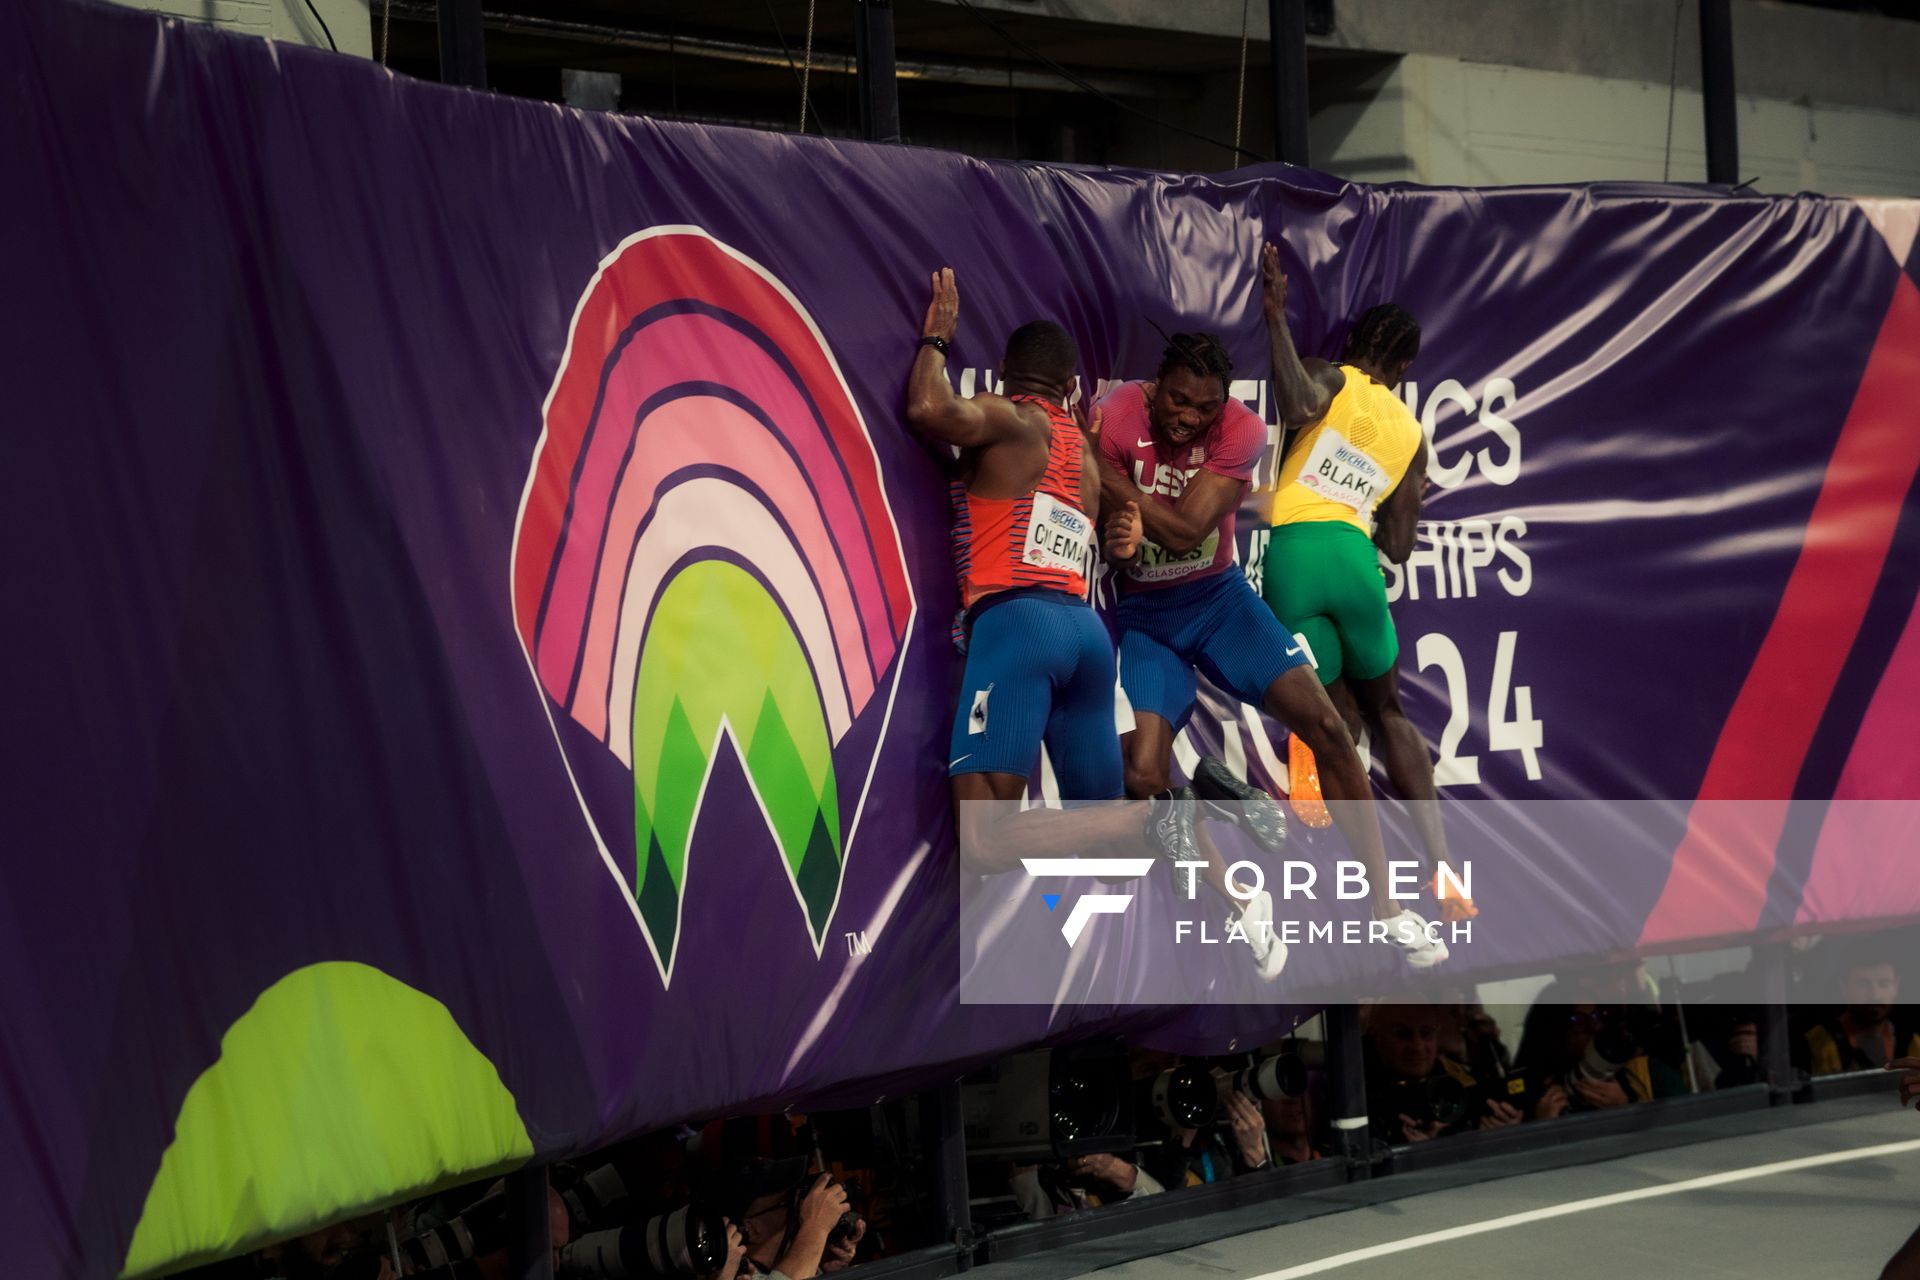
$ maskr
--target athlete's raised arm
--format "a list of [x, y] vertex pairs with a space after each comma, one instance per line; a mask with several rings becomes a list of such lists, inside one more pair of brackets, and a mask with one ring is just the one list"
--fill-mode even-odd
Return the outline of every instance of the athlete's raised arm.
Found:
[[1269, 337], [1273, 370], [1272, 381], [1279, 414], [1284, 427], [1297, 428], [1317, 422], [1326, 412], [1333, 398], [1344, 385], [1344, 375], [1338, 367], [1318, 358], [1303, 360], [1297, 353], [1286, 322], [1287, 278], [1280, 268], [1278, 249], [1270, 242], [1263, 249], [1261, 270], [1263, 293], [1263, 306]]
[[1019, 414], [1010, 400], [989, 393], [966, 398], [956, 395], [946, 375], [947, 352], [957, 332], [959, 300], [953, 269], [943, 268], [931, 275], [932, 297], [922, 326], [922, 344], [911, 367], [906, 398], [906, 417], [911, 428], [941, 443], [966, 448], [990, 445], [1023, 429]]

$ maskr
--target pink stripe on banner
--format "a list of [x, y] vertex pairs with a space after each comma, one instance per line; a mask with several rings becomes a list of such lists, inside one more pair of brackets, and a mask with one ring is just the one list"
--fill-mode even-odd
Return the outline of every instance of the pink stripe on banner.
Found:
[[[873, 693], [878, 675], [866, 662], [857, 609], [822, 512], [807, 479], [761, 423], [735, 404], [709, 396], [691, 396], [663, 404], [641, 424], [635, 450], [615, 500], [607, 543], [610, 548], [631, 548], [643, 516], [655, 504], [662, 479], [676, 470], [696, 463], [713, 462], [752, 478], [793, 533], [801, 556], [817, 576], [852, 714], [857, 717]], [[603, 558], [593, 596], [584, 666], [571, 713], [577, 721], [604, 741], [607, 727], [607, 703], [628, 564], [624, 553]], [[652, 601], [631, 600], [624, 607], [644, 613]], [[875, 640], [891, 645], [890, 637], [882, 634]]]
[[[627, 344], [608, 379], [582, 473], [574, 493], [567, 535], [538, 643], [541, 681], [556, 696], [563, 696], [571, 678], [585, 622], [593, 575], [611, 505], [611, 492], [641, 404], [665, 386], [686, 381], [707, 381], [741, 392], [779, 426], [797, 453], [827, 515], [828, 526], [847, 556], [853, 594], [871, 637], [888, 636], [884, 599], [867, 542], [865, 526], [836, 456], [798, 388], [761, 346], [728, 325], [703, 314], [678, 314], [656, 320]], [[608, 548], [623, 559], [628, 547]]]
[[1824, 821], [1796, 920], [1803, 923], [1886, 918], [1920, 914], [1920, 885], [1907, 854], [1920, 818], [1920, 745], [1916, 744], [1912, 725], [1920, 708], [1920, 606], [1910, 616], [1867, 709], [1835, 790], [1835, 802]]

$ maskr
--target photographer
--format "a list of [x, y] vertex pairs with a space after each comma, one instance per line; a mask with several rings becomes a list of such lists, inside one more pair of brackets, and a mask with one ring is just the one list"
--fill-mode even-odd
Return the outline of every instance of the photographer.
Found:
[[850, 1211], [846, 1188], [824, 1173], [809, 1173], [804, 1157], [778, 1161], [756, 1161], [745, 1170], [736, 1184], [734, 1203], [739, 1204], [745, 1262], [752, 1273], [777, 1275], [789, 1280], [811, 1280], [815, 1275], [836, 1273], [852, 1265], [865, 1230], [865, 1220]]
[[1696, 1089], [1703, 1092], [1741, 1087], [1766, 1080], [1766, 1072], [1760, 1061], [1760, 1013], [1751, 1006], [1717, 998], [1746, 975], [1732, 974], [1733, 982], [1707, 983], [1698, 1002], [1690, 1001], [1687, 1013], [1688, 1024], [1694, 1038], [1687, 1047], [1686, 1063]]
[[1859, 944], [1845, 952], [1838, 985], [1843, 1007], [1838, 1014], [1824, 1018], [1804, 1033], [1806, 1065], [1812, 1075], [1819, 1076], [1884, 1067], [1895, 1058], [1920, 1055], [1920, 1035], [1895, 1013], [1899, 995], [1899, 976], [1889, 956], [1870, 943]]
[[1315, 1117], [1320, 1105], [1314, 1099], [1326, 1089], [1322, 1074], [1307, 1091], [1295, 1096], [1282, 1095], [1266, 1099], [1260, 1105], [1267, 1129], [1268, 1148], [1276, 1165], [1285, 1166], [1306, 1163], [1324, 1158], [1325, 1152], [1316, 1140]]
[[1453, 1013], [1445, 1006], [1386, 1004], [1367, 1007], [1362, 1013], [1370, 1126], [1392, 1145], [1416, 1143], [1474, 1128], [1496, 1128], [1520, 1122], [1520, 1111], [1497, 1098], [1479, 1101], [1480, 1085], [1468, 1067], [1443, 1055], [1439, 1049]]
[[1658, 1006], [1603, 1005], [1571, 998], [1585, 991], [1557, 981], [1542, 991], [1528, 1014], [1516, 1062], [1529, 1078], [1540, 1083], [1531, 1118], [1549, 1119], [1571, 1111], [1616, 1109], [1672, 1091], [1670, 1086], [1657, 1089], [1647, 1043], [1660, 1033]]
[[1175, 1188], [1203, 1185], [1270, 1165], [1264, 1121], [1258, 1102], [1237, 1089], [1222, 1093], [1220, 1121], [1197, 1129], [1171, 1124], [1167, 1140], [1147, 1156], [1146, 1169], [1164, 1187]]

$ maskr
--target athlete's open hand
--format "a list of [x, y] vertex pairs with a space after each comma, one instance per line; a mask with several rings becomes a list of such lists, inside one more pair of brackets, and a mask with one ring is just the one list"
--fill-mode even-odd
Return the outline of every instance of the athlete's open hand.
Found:
[[1120, 563], [1130, 562], [1137, 555], [1142, 536], [1142, 523], [1138, 503], [1130, 500], [1106, 522], [1104, 550], [1108, 560]]
[[1261, 263], [1264, 307], [1269, 318], [1279, 318], [1284, 316], [1288, 294], [1288, 280], [1281, 268], [1278, 248], [1268, 241], [1263, 248]]
[[938, 337], [951, 343], [956, 335], [959, 304], [957, 286], [953, 268], [944, 267], [931, 275], [932, 296], [923, 324], [922, 337]]

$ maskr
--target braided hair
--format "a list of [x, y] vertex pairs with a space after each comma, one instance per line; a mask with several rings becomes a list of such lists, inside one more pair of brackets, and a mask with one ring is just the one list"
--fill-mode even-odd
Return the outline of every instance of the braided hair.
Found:
[[1216, 335], [1209, 333], [1174, 333], [1168, 337], [1168, 343], [1156, 374], [1156, 380], [1163, 379], [1173, 368], [1184, 368], [1201, 377], [1218, 378], [1225, 393], [1230, 385], [1233, 367], [1231, 358], [1223, 341]]
[[1347, 337], [1341, 357], [1345, 363], [1366, 362], [1389, 373], [1417, 357], [1421, 336], [1420, 326], [1411, 314], [1397, 304], [1385, 303], [1372, 307], [1362, 315]]

